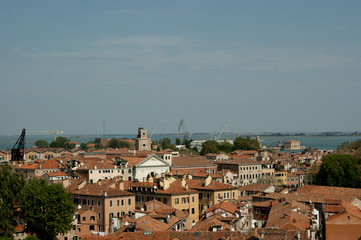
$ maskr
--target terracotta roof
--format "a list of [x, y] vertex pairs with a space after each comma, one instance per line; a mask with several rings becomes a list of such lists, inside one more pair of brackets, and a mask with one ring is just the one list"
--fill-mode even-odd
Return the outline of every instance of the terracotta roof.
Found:
[[28, 148], [24, 149], [24, 152], [27, 153], [33, 151], [41, 153], [48, 152], [48, 151], [51, 152], [58, 153], [65, 150], [64, 148]]
[[58, 172], [53, 172], [45, 173], [45, 175], [49, 175], [47, 176], [51, 177], [66, 176], [68, 175], [64, 172], [60, 171]]
[[[329, 208], [331, 207], [331, 211], [332, 210], [336, 213], [335, 209], [336, 210], [340, 210], [336, 214], [328, 218], [327, 220], [330, 220], [339, 216], [339, 214], [346, 212], [347, 213], [357, 218], [361, 219], [361, 213], [360, 209], [345, 201], [341, 201], [341, 204], [336, 206], [332, 206], [335, 208], [333, 208], [331, 206], [333, 205], [329, 206], [328, 206], [328, 210], [330, 210]], [[325, 210], [326, 212], [326, 207]]]
[[115, 155], [120, 154], [118, 155], [124, 154], [128, 154], [132, 153], [128, 148], [125, 147], [117, 149], [109, 148], [103, 150], [105, 154]]
[[169, 225], [160, 221], [155, 219], [152, 217], [148, 215], [146, 215], [144, 216], [139, 218], [135, 220], [136, 228], [140, 230], [141, 231], [167, 231], [169, 227]]
[[149, 216], [156, 219], [162, 218], [162, 219], [166, 218], [167, 220], [166, 224], [168, 225], [168, 229], [172, 227], [177, 223], [182, 220], [186, 217], [188, 216], [188, 214], [182, 211], [171, 207], [166, 205], [159, 202], [156, 204], [161, 204], [161, 207], [148, 214], [148, 216]]
[[210, 184], [207, 186], [204, 185], [205, 181], [206, 180], [192, 179], [186, 179], [186, 182], [190, 188], [198, 190], [222, 190], [233, 189], [237, 189], [238, 187], [227, 184], [212, 180]]
[[109, 239], [116, 240], [198, 240], [202, 239], [215, 240], [221, 240], [225, 239], [230, 240], [240, 240], [253, 239], [252, 236], [257, 233], [252, 232], [245, 234], [235, 231], [220, 231], [216, 232], [202, 231], [193, 232], [189, 231], [168, 231], [156, 232], [158, 231], [146, 232], [141, 231], [133, 232], [123, 232], [117, 231], [113, 235], [109, 235], [104, 237], [96, 236], [86, 236], [82, 239], [87, 240], [111, 240]]
[[248, 158], [243, 157], [239, 158], [232, 158], [225, 160], [217, 162], [217, 164], [235, 164], [239, 165], [250, 164], [262, 164], [262, 162], [250, 159]]
[[285, 229], [296, 230], [305, 230], [310, 227], [310, 210], [308, 206], [304, 204], [295, 201], [291, 202], [287, 202], [283, 201], [285, 202], [280, 202], [271, 208], [268, 218], [267, 222], [266, 227], [276, 227]]
[[252, 201], [252, 207], [272, 207], [273, 204], [271, 204], [275, 201], [269, 200], [268, 201], [258, 202], [254, 201], [253, 203]]
[[181, 176], [188, 174], [192, 175], [194, 177], [205, 178], [209, 175], [211, 175], [212, 178], [222, 178], [223, 176], [222, 174], [216, 173], [208, 173], [203, 169], [196, 168], [194, 169], [174, 169], [167, 173], [164, 174], [168, 175]]
[[190, 230], [191, 232], [202, 231], [212, 231], [212, 227], [222, 227], [222, 231], [230, 231], [230, 225], [217, 219], [216, 215], [211, 218], [209, 218], [202, 221], [200, 221]]
[[262, 192], [263, 192], [269, 188], [273, 186], [270, 184], [254, 183], [252, 184], [251, 184], [244, 186], [239, 187], [239, 190], [243, 192], [244, 191]]
[[37, 160], [28, 164], [25, 164], [18, 167], [15, 168], [17, 169], [48, 169], [59, 168], [59, 165], [64, 166], [60, 162], [54, 159], [50, 159], [48, 160]]
[[183, 194], [192, 193], [196, 193], [199, 192], [193, 189], [189, 186], [188, 190], [183, 187], [181, 181], [183, 180], [179, 179], [169, 185], [169, 188], [165, 190], [161, 189], [157, 190], [157, 193], [168, 194]]
[[215, 205], [214, 205], [207, 210], [206, 213], [208, 213], [214, 211], [218, 209], [221, 209], [225, 211], [230, 213], [235, 214], [236, 211], [238, 210], [236, 205], [232, 203], [224, 201], [223, 201], [219, 203]]
[[132, 167], [135, 166], [143, 161], [149, 157], [150, 156], [133, 156], [135, 157], [127, 156], [122, 156], [119, 158], [128, 162], [128, 167]]
[[293, 192], [292, 195], [296, 195], [298, 201], [309, 202], [310, 200], [313, 202], [317, 202], [321, 203], [329, 201], [329, 199], [335, 199], [344, 200], [349, 202], [353, 200], [356, 196], [361, 196], [361, 189], [359, 188], [350, 188], [336, 187], [322, 186], [310, 185], [306, 185], [297, 189], [297, 191]]
[[85, 158], [83, 161], [83, 165], [82, 165], [76, 169], [79, 170], [101, 169], [114, 169], [116, 165], [115, 165], [113, 161], [107, 159], [93, 158]]
[[172, 167], [186, 167], [193, 166], [191, 167], [200, 166], [214, 166], [214, 163], [210, 160], [205, 157], [201, 156], [192, 157], [190, 156], [180, 156], [178, 157], [173, 157], [172, 160]]
[[107, 197], [127, 196], [130, 196], [135, 194], [133, 193], [110, 187], [106, 185], [101, 185], [97, 183], [93, 183], [95, 184], [89, 184], [79, 189], [74, 190], [73, 193], [74, 195], [78, 195], [97, 196], [104, 196], [105, 192]]

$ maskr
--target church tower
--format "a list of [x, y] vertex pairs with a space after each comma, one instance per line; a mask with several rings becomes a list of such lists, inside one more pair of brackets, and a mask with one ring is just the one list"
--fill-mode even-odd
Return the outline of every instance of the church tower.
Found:
[[144, 128], [139, 128], [138, 131], [138, 133], [136, 141], [136, 150], [138, 151], [149, 150], [147, 151], [151, 150], [151, 140], [147, 135], [147, 130], [143, 129]]

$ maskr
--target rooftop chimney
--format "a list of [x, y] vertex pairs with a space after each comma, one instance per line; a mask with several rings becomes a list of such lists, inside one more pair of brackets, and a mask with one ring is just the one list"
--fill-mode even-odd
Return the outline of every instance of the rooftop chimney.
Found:
[[208, 175], [204, 182], [204, 186], [206, 186], [210, 185], [212, 181], [212, 177], [209, 175]]

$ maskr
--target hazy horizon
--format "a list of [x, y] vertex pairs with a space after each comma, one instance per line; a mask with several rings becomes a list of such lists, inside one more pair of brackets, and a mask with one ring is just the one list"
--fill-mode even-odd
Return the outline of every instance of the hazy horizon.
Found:
[[19, 135], [23, 128], [36, 131], [46, 131], [57, 129], [71, 135], [102, 134], [104, 121], [107, 133], [119, 133], [136, 134], [138, 127], [151, 129], [161, 120], [165, 121], [156, 129], [159, 134], [177, 132], [179, 121], [184, 118], [188, 132], [207, 132], [220, 131], [229, 119], [233, 119], [225, 132], [294, 132], [361, 131], [361, 13], [361, 1], [352, 0], [344, 2], [332, 0], [306, 1], [207, 1], [203, 0], [187, 1], [50, 1], [15, 1], [5, 0], [0, 2], [0, 105], [3, 113], [0, 119], [0, 135]]

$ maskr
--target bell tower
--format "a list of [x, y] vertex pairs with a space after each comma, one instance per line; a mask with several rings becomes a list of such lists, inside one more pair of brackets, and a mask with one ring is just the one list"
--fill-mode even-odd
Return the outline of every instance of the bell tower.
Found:
[[151, 150], [151, 140], [147, 135], [147, 130], [143, 129], [144, 128], [139, 128], [138, 131], [138, 133], [136, 141], [136, 150], [138, 151], [149, 150], [147, 151]]

